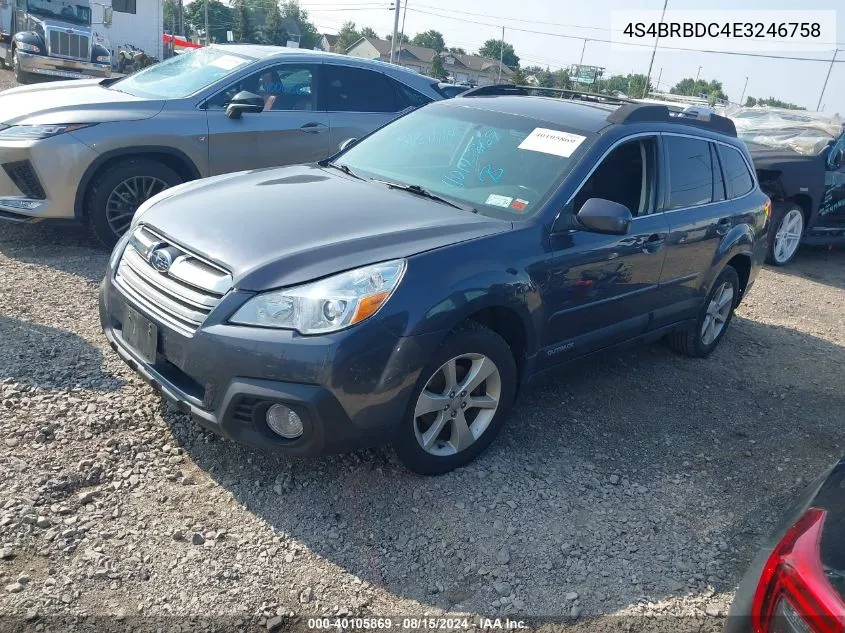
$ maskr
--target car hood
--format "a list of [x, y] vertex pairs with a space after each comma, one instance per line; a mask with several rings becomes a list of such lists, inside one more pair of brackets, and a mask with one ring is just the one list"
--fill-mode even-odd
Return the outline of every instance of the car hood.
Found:
[[14, 88], [0, 92], [0, 124], [13, 125], [88, 123], [141, 120], [154, 116], [163, 109], [165, 101], [142, 98], [101, 86], [102, 79], [51, 82]]
[[235, 173], [182, 185], [173, 196], [163, 195], [144, 211], [139, 221], [181, 246], [204, 256], [231, 271], [236, 289], [258, 291], [301, 283], [338, 272], [381, 261], [410, 256], [425, 251], [509, 230], [513, 224], [451, 207], [447, 205], [315, 166], [294, 166]]

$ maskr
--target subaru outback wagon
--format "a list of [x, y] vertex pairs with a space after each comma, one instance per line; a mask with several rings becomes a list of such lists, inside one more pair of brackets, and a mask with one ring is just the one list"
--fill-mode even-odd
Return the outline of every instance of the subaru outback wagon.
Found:
[[467, 463], [485, 449], [502, 427], [518, 393], [541, 372], [625, 342], [667, 337], [671, 345], [690, 356], [707, 357], [724, 336], [735, 308], [750, 289], [765, 255], [770, 202], [758, 187], [748, 155], [729, 120], [714, 116], [706, 120], [675, 118], [665, 106], [627, 103], [613, 106], [522, 95], [496, 95], [506, 89], [479, 89], [457, 98], [428, 105], [389, 124], [322, 163], [225, 175], [176, 187], [143, 204], [112, 256], [100, 293], [102, 326], [110, 344], [131, 366], [201, 424], [235, 440], [296, 455], [310, 455], [390, 442], [409, 469], [424, 474], [443, 473]]

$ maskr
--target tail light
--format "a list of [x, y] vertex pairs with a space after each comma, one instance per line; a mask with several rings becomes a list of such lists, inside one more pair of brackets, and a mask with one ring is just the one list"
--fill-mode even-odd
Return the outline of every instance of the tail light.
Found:
[[826, 512], [812, 507], [793, 526], [771, 554], [764, 568], [753, 600], [752, 613], [752, 624], [754, 633], [845, 633], [845, 603], [827, 579], [821, 560], [820, 545]]

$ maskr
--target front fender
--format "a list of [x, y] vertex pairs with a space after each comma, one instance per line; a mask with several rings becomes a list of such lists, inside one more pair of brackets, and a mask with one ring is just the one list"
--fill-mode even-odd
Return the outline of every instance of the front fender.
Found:
[[39, 51], [25, 51], [34, 54], [46, 55], [46, 47], [44, 41], [40, 35], [31, 31], [22, 31], [24, 32], [19, 32], [14, 35], [13, 41], [15, 45], [22, 43], [37, 46]]

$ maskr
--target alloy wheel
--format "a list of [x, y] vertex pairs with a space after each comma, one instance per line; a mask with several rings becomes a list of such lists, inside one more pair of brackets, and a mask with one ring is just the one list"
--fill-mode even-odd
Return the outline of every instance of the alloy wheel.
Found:
[[734, 291], [733, 285], [730, 282], [724, 281], [713, 295], [711, 300], [708, 305], [702, 325], [701, 332], [702, 343], [706, 346], [710, 345], [716, 340], [723, 330], [733, 307]]
[[777, 229], [774, 242], [773, 255], [775, 259], [778, 263], [783, 263], [789, 260], [794, 254], [798, 248], [803, 230], [803, 215], [799, 209], [791, 209], [783, 218]]
[[490, 425], [499, 406], [502, 390], [502, 384], [499, 369], [491, 359], [481, 354], [470, 353], [454, 357], [442, 365], [429, 379], [417, 400], [414, 415], [414, 428], [417, 441], [424, 451], [435, 456], [449, 456], [462, 452], [478, 440]]
[[160, 179], [152, 176], [133, 176], [119, 183], [112, 191], [108, 198], [106, 205], [106, 219], [112, 231], [119, 236], [126, 232], [138, 207], [151, 197], [168, 188], [167, 183]]

